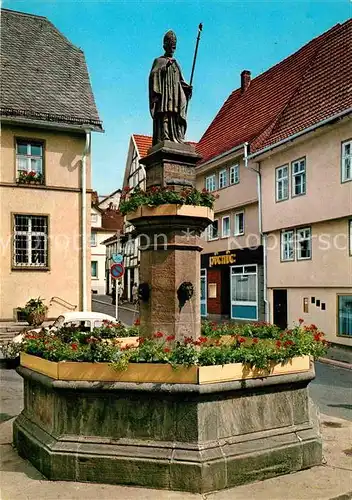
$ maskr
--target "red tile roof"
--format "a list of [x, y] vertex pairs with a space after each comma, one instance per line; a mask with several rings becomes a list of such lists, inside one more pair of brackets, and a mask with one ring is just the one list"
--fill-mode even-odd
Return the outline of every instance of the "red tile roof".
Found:
[[204, 134], [197, 146], [197, 150], [202, 156], [203, 163], [245, 142], [249, 142], [251, 153], [275, 143], [324, 119], [352, 107], [352, 94], [351, 90], [352, 74], [352, 19], [342, 25], [338, 24], [325, 33], [314, 39], [295, 53], [252, 80], [245, 93], [238, 89], [231, 94]]
[[137, 134], [133, 134], [133, 137], [135, 141], [139, 154], [141, 158], [145, 157], [147, 155], [148, 149], [152, 147], [152, 137], [150, 136], [143, 135]]

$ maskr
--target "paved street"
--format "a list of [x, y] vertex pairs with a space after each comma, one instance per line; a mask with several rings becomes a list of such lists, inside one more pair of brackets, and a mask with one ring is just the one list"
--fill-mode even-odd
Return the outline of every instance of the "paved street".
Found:
[[[104, 313], [115, 317], [115, 305], [112, 305], [112, 297], [105, 295], [92, 295], [92, 311]], [[125, 324], [130, 326], [137, 319], [139, 315], [138, 311], [133, 304], [127, 302], [119, 306], [118, 311], [118, 317], [121, 322]]]

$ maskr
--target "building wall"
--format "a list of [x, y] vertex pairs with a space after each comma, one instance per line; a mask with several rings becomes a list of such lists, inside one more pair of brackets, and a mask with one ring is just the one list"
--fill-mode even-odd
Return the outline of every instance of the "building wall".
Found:
[[[332, 127], [327, 127], [308, 135], [302, 140], [281, 152], [273, 154], [261, 162], [263, 207], [263, 232], [269, 232], [278, 229], [308, 224], [314, 222], [335, 219], [347, 216], [352, 213], [352, 182], [341, 183], [341, 142], [351, 138], [351, 120], [340, 124], [336, 124]], [[275, 169], [302, 157], [306, 157], [306, 194], [292, 198], [290, 193], [290, 199], [278, 202], [275, 201]], [[291, 175], [290, 177], [290, 192], [291, 190]]]
[[[352, 287], [348, 288], [328, 287], [313, 288], [308, 285], [306, 288], [299, 288], [287, 287], [288, 318], [288, 327], [291, 328], [295, 323], [297, 324], [299, 318], [303, 318], [306, 324], [314, 324], [325, 333], [327, 340], [334, 343], [350, 346], [352, 347], [352, 337], [338, 336], [338, 295], [352, 295]], [[322, 311], [321, 304], [319, 307], [311, 302], [312, 297], [320, 302], [325, 304], [326, 309]], [[273, 305], [273, 290], [269, 288], [268, 293], [269, 304]], [[303, 311], [303, 300], [308, 297], [308, 314]], [[271, 307], [271, 322], [273, 319]]]
[[267, 263], [268, 267], [268, 287], [304, 287], [308, 286], [315, 287], [352, 287], [352, 257], [349, 250], [349, 218], [346, 218], [309, 225], [312, 232], [312, 258], [308, 260], [280, 261], [280, 231], [276, 231], [269, 234], [268, 241]]
[[106, 239], [112, 236], [116, 232], [108, 231], [97, 231], [97, 246], [91, 246], [91, 261], [97, 262], [97, 277], [91, 276], [91, 288], [93, 293], [102, 294], [106, 294], [106, 247], [103, 243]]
[[[48, 316], [55, 317], [66, 308], [56, 302], [50, 303], [51, 297], [59, 297], [76, 306], [78, 310], [82, 307], [81, 286], [81, 201], [80, 184], [81, 158], [85, 143], [85, 135], [3, 125], [1, 143], [1, 170], [0, 217], [1, 251], [0, 274], [1, 278], [0, 299], [0, 320], [15, 320], [15, 308], [23, 306], [28, 299], [40, 296], [49, 307]], [[13, 235], [13, 214], [48, 215], [48, 251], [49, 269], [12, 269]], [[31, 139], [40, 139], [45, 141], [45, 185], [16, 185], [16, 173], [15, 137]], [[90, 250], [88, 245], [87, 254], [87, 282], [88, 308], [90, 308]], [[89, 238], [90, 230], [90, 213], [91, 195], [87, 194], [87, 233]], [[90, 161], [88, 157], [87, 162], [87, 186], [90, 187]]]

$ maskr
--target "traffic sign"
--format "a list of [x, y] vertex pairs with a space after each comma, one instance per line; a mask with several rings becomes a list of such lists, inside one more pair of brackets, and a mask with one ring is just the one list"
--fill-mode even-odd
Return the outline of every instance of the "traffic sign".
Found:
[[121, 278], [124, 274], [124, 267], [122, 263], [116, 263], [111, 266], [110, 271], [112, 278], [116, 280], [116, 279]]
[[114, 263], [118, 263], [119, 264], [123, 262], [123, 255], [121, 254], [113, 254], [112, 256], [112, 260]]

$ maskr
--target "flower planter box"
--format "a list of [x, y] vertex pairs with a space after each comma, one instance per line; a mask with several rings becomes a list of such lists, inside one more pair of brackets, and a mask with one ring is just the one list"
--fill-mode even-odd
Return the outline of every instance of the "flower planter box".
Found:
[[154, 207], [144, 206], [140, 207], [135, 211], [126, 215], [126, 219], [129, 221], [143, 217], [177, 216], [195, 217], [199, 217], [206, 218], [213, 220], [214, 215], [213, 210], [207, 207], [202, 206], [186, 205], [168, 204], [164, 204]]
[[58, 380], [68, 380], [118, 382], [181, 384], [206, 384], [247, 379], [261, 378], [308, 371], [310, 367], [310, 356], [296, 357], [284, 364], [272, 364], [270, 370], [262, 370], [240, 363], [230, 364], [222, 366], [193, 366], [188, 368], [181, 366], [174, 369], [171, 365], [165, 364], [141, 363], [130, 363], [126, 371], [116, 371], [107, 363], [94, 363], [65, 361], [59, 362], [53, 362], [21, 352], [20, 364], [25, 367]]

